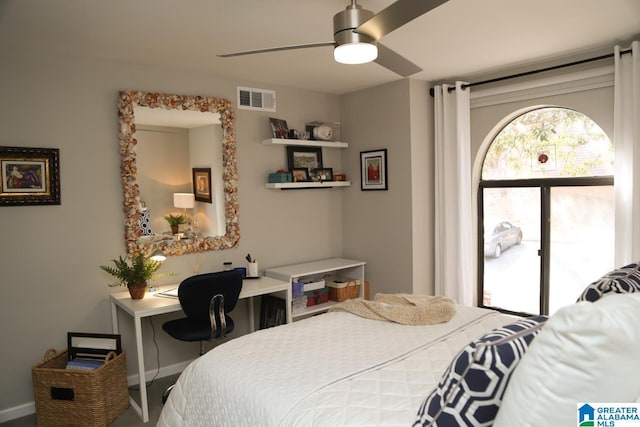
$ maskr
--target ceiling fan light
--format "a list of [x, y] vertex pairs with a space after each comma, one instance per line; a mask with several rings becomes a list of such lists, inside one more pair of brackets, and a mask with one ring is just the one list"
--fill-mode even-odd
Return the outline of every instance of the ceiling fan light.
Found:
[[378, 57], [378, 50], [376, 44], [357, 42], [355, 43], [348, 43], [337, 46], [334, 50], [334, 58], [337, 62], [345, 64], [361, 64], [373, 61]]

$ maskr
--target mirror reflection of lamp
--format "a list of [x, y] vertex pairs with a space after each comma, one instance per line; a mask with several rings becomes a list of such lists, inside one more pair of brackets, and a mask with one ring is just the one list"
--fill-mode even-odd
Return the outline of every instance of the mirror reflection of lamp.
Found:
[[192, 222], [187, 215], [186, 209], [193, 209], [195, 206], [195, 195], [192, 193], [173, 193], [173, 199], [174, 207], [179, 208], [183, 208], [183, 214], [188, 224], [188, 231], [193, 232], [192, 226]]
[[154, 261], [159, 262], [163, 262], [166, 260], [166, 256], [164, 254], [161, 250], [157, 250], [153, 252], [149, 258]]

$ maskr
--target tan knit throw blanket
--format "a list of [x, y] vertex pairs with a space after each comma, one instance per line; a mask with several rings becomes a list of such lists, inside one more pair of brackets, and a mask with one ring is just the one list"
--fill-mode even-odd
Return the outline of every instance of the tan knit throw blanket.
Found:
[[384, 320], [409, 325], [427, 325], [448, 322], [455, 313], [455, 301], [451, 298], [440, 296], [413, 295], [403, 294], [376, 294], [373, 301], [358, 299], [352, 299], [344, 301], [332, 307], [329, 311], [346, 311], [365, 318], [376, 320]]

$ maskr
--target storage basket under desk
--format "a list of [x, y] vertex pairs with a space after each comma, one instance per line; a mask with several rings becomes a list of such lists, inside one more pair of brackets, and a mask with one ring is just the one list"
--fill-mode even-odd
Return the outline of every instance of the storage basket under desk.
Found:
[[49, 349], [45, 354], [43, 362], [32, 367], [32, 375], [38, 427], [49, 426], [107, 426], [129, 407], [129, 401], [126, 372], [126, 359], [124, 351], [93, 370], [76, 370], [66, 369], [68, 351], [58, 352]]

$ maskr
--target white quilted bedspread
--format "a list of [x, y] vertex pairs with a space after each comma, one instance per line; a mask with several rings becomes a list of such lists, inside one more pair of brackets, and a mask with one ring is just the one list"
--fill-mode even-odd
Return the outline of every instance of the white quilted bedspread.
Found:
[[454, 355], [468, 342], [490, 330], [509, 322], [513, 319], [487, 310], [459, 306], [453, 318], [448, 323], [426, 326], [409, 326], [360, 318], [349, 313], [335, 312], [239, 337], [211, 350], [188, 366], [180, 377], [165, 406], [158, 423], [160, 427], [213, 426], [377, 426], [410, 425], [421, 402], [435, 386]]

